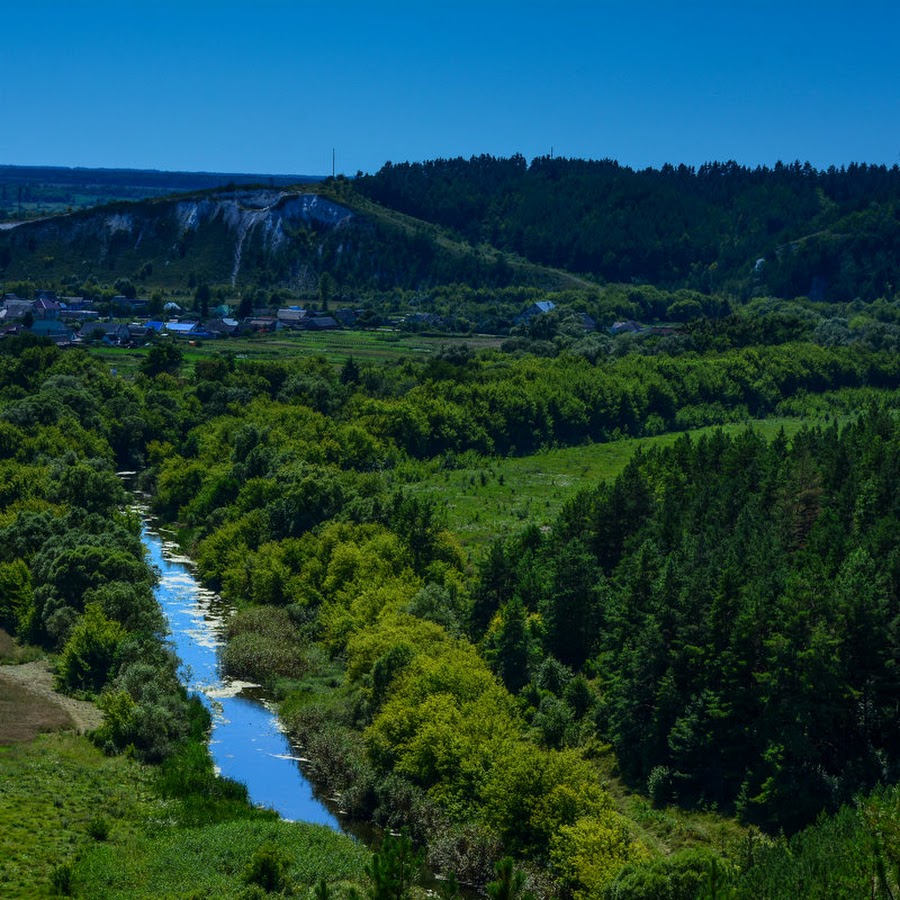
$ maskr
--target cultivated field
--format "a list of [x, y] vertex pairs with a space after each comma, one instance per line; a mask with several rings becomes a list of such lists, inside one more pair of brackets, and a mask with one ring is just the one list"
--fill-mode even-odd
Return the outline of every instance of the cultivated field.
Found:
[[[197, 361], [231, 353], [238, 358], [265, 360], [319, 356], [338, 366], [351, 356], [359, 363], [392, 361], [404, 358], [426, 358], [444, 347], [466, 345], [473, 351], [499, 346], [505, 339], [494, 335], [420, 335], [384, 329], [369, 331], [298, 332], [205, 341], [193, 346], [186, 342], [179, 343], [185, 351], [186, 369], [190, 370]], [[142, 348], [95, 347], [90, 351], [105, 360], [124, 377], [133, 376], [147, 350]]]

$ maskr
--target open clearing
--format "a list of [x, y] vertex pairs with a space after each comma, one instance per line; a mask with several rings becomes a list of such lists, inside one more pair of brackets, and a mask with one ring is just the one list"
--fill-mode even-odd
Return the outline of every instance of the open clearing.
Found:
[[[178, 344], [185, 350], [185, 373], [190, 372], [197, 361], [232, 354], [239, 358], [258, 360], [321, 357], [334, 365], [340, 365], [351, 356], [359, 363], [381, 363], [407, 358], [420, 359], [427, 358], [443, 348], [464, 345], [474, 352], [483, 349], [499, 347], [506, 338], [494, 335], [418, 334], [398, 331], [388, 328], [368, 331], [346, 330], [319, 332], [302, 331], [202, 341], [195, 345], [182, 340]], [[92, 347], [89, 352], [106, 360], [119, 374], [129, 378], [135, 375], [148, 350], [143, 348]]]
[[522, 457], [465, 457], [465, 464], [451, 470], [441, 469], [438, 463], [432, 464], [426, 475], [417, 470], [413, 480], [404, 489], [437, 501], [446, 512], [448, 529], [459, 539], [464, 549], [477, 557], [495, 539], [508, 537], [532, 522], [542, 528], [549, 526], [559, 513], [564, 503], [581, 490], [618, 477], [636, 451], [670, 446], [688, 433], [693, 440], [719, 429], [732, 436], [750, 426], [770, 441], [783, 429], [789, 440], [802, 426], [818, 424], [817, 419], [773, 418], [747, 423], [705, 427], [688, 432], [673, 432], [654, 437], [628, 438], [617, 441], [546, 450]]

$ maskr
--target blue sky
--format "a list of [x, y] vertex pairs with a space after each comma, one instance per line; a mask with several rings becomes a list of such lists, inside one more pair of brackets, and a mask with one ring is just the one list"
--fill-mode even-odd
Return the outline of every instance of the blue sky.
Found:
[[427, 2], [315, 2], [171, 0], [23, 0], [3, 10], [0, 48], [0, 164], [99, 166], [265, 173], [328, 174], [335, 147], [337, 172], [375, 171], [386, 162], [481, 154], [539, 156], [613, 158], [633, 167], [733, 159], [748, 166], [800, 159], [820, 168], [854, 162], [900, 164], [900, 2], [652, 2], [648, 0]]

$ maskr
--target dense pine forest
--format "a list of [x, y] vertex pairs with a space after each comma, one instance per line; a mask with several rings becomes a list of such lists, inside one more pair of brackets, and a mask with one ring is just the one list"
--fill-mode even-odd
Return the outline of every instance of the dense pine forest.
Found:
[[[59, 691], [98, 703], [104, 719], [87, 739], [38, 738], [33, 750], [0, 751], [0, 767], [9, 786], [66, 770], [55, 805], [27, 821], [40, 861], [32, 877], [14, 840], [0, 879], [12, 896], [300, 896], [412, 900], [424, 863], [446, 900], [457, 900], [459, 883], [495, 898], [579, 900], [897, 896], [900, 886], [900, 684], [900, 312], [896, 290], [899, 171], [865, 165], [821, 172], [799, 165], [751, 170], [730, 164], [636, 172], [611, 162], [480, 158], [385, 166], [377, 175], [333, 181], [264, 208], [287, 236], [274, 255], [248, 237], [239, 278], [219, 202], [237, 203], [233, 190], [203, 196], [213, 229], [192, 231], [177, 250], [169, 203], [135, 205], [136, 231], [121, 229], [106, 269], [90, 258], [97, 234], [66, 244], [69, 216], [55, 224], [53, 254], [22, 224], [2, 246], [7, 291], [88, 289], [104, 304], [127, 281], [167, 297], [202, 259], [210, 267], [184, 291], [199, 304], [280, 305], [310, 301], [365, 313], [345, 352], [329, 356], [304, 333], [189, 343], [158, 335], [128, 349], [96, 343], [62, 349], [22, 327], [0, 340], [0, 661], [47, 660]], [[244, 787], [216, 776], [205, 746], [210, 716], [180, 685], [128, 493], [116, 473], [126, 470], [195, 563], [200, 578], [236, 606], [222, 660], [230, 675], [265, 687], [319, 792], [376, 835], [371, 847], [249, 807]], [[287, 201], [356, 222], [339, 227], [282, 216]], [[598, 446], [618, 453], [619, 465], [588, 479]], [[412, 316], [426, 311], [443, 321], [427, 344]], [[465, 534], [453, 524], [462, 500], [473, 510]], [[76, 813], [73, 785], [84, 789], [95, 809]], [[524, 315], [535, 300], [553, 301], [540, 314]]]

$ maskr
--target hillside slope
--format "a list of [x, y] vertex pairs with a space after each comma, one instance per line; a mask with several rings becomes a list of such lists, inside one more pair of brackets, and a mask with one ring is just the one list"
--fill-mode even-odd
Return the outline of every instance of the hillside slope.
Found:
[[0, 225], [0, 278], [39, 281], [95, 278], [109, 283], [119, 277], [138, 279], [145, 287], [182, 285], [187, 282], [282, 285], [305, 291], [314, 289], [322, 273], [327, 272], [342, 286], [361, 289], [418, 288], [461, 281], [479, 287], [521, 283], [552, 287], [580, 286], [585, 282], [556, 271], [519, 261], [488, 247], [475, 248], [436, 227], [382, 207], [356, 194], [346, 181], [326, 185], [306, 185], [293, 189], [232, 189], [116, 204], [22, 223]]

